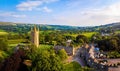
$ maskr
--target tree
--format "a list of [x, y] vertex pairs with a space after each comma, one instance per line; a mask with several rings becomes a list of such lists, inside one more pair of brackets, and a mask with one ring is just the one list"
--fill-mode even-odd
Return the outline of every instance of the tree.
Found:
[[109, 49], [112, 50], [117, 50], [118, 48], [117, 40], [113, 39], [109, 40]]
[[58, 51], [58, 56], [59, 56], [61, 60], [65, 60], [68, 56], [65, 50], [63, 49], [62, 49]]
[[0, 50], [0, 63], [8, 56], [5, 52]]
[[7, 51], [8, 44], [6, 39], [0, 38], [0, 50]]
[[43, 50], [40, 48], [36, 48], [36, 50], [33, 50], [31, 53], [31, 51], [27, 54], [28, 58], [30, 58], [32, 61], [32, 66], [29, 68], [33, 71], [62, 71], [63, 70], [63, 66], [59, 58], [55, 53], [53, 49], [47, 50], [48, 49], [44, 50]]
[[24, 65], [23, 62], [25, 56], [25, 52], [21, 49], [19, 50], [15, 53], [14, 53], [9, 57], [5, 60], [4, 61], [4, 62], [0, 64], [0, 71], [24, 71], [22, 70], [27, 71], [28, 71], [27, 66]]
[[81, 44], [85, 43], [88, 43], [88, 38], [86, 36], [82, 35], [78, 35], [76, 38], [76, 42], [79, 43], [83, 43]]

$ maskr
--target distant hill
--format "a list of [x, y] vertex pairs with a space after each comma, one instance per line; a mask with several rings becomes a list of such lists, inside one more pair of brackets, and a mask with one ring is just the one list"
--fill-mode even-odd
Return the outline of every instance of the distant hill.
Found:
[[15, 25], [17, 23], [9, 22], [0, 22], [0, 25]]
[[[0, 29], [3, 30], [7, 31], [8, 32], [27, 32], [31, 30], [31, 29], [34, 25], [34, 24], [20, 23], [4, 22], [0, 22]], [[77, 30], [80, 28], [78, 27], [71, 26], [59, 25], [48, 25], [40, 24], [36, 24], [36, 25], [39, 29], [44, 31], [45, 30]]]
[[[42, 30], [73, 30], [84, 29], [86, 27], [77, 27], [73, 26], [61, 25], [52, 25], [40, 24], [36, 24], [37, 26], [38, 27]], [[25, 29], [25, 27], [30, 28], [34, 26], [34, 24], [24, 23], [19, 23], [5, 22], [0, 22], [0, 26], [3, 26], [1, 27], [0, 28], [1, 29], [4, 25], [4, 27], [8, 25], [9, 27], [10, 29], [10, 27], [14, 28], [15, 27], [19, 28], [22, 27], [20, 28], [24, 27]]]
[[[36, 24], [39, 29], [44, 31], [45, 30], [62, 30], [65, 31], [63, 30], [71, 31], [69, 30], [74, 31], [98, 31], [100, 27], [101, 28], [108, 28], [108, 31], [110, 27], [111, 28], [115, 30], [120, 30], [120, 22], [116, 22], [118, 23], [113, 23], [105, 25], [98, 26], [88, 27], [79, 27], [73, 26], [59, 25], [48, 25], [40, 24]], [[27, 31], [25, 32], [30, 31], [31, 27], [35, 26], [34, 25], [34, 24], [20, 23], [5, 22], [0, 22], [0, 29], [3, 30], [10, 32], [12, 31], [13, 32], [24, 32]]]
[[117, 23], [113, 23], [105, 25], [100, 26], [100, 27], [105, 28], [110, 27], [115, 30], [120, 30], [120, 22], [115, 22]]

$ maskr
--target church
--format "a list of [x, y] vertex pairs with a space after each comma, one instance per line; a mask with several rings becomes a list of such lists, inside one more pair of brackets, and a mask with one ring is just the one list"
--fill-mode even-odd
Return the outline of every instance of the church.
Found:
[[36, 26], [35, 24], [33, 28], [31, 28], [31, 43], [35, 45], [37, 47], [39, 47], [39, 30]]

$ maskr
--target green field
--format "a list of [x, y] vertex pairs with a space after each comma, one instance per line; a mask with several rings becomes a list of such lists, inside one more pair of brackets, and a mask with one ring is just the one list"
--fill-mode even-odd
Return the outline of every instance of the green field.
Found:
[[40, 49], [44, 50], [53, 48], [53, 46], [52, 45], [48, 45], [40, 44], [39, 47]]
[[0, 35], [7, 35], [8, 33], [4, 31], [0, 31]]
[[17, 44], [25, 41], [25, 39], [15, 39], [13, 40], [8, 40], [8, 43], [11, 44]]
[[[92, 36], [93, 35], [97, 33], [98, 32], [83, 32], [85, 33], [81, 33], [81, 35], [83, 35], [87, 37], [87, 38], [91, 38]], [[80, 34], [65, 34], [66, 35], [72, 36], [75, 37]]]
[[84, 32], [86, 33], [81, 33], [84, 35], [89, 38], [93, 37], [91, 36], [93, 35], [97, 33], [98, 32]]
[[81, 71], [82, 69], [82, 67], [76, 62], [72, 62], [64, 65], [65, 69], [65, 71]]
[[80, 64], [74, 61], [74, 62], [69, 63], [64, 65], [65, 70], [63, 71], [95, 71], [91, 68], [85, 67], [81, 67]]

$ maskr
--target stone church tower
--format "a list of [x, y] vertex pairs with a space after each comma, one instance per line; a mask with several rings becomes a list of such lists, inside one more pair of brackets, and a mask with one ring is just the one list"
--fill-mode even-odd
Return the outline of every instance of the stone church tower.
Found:
[[37, 26], [34, 25], [34, 28], [31, 29], [31, 42], [38, 47], [39, 45], [39, 29], [35, 27]]

